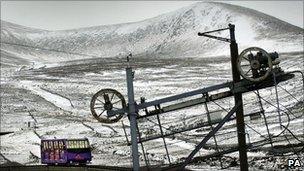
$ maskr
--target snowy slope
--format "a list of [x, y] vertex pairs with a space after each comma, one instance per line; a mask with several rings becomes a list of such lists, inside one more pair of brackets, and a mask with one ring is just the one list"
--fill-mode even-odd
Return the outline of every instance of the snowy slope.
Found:
[[[134, 60], [135, 79], [134, 84], [135, 98], [138, 103], [141, 97], [145, 97], [149, 101], [225, 82], [231, 81], [230, 59], [226, 57], [210, 58], [166, 58], [150, 59], [155, 56], [170, 57], [203, 57], [228, 54], [229, 48], [228, 44], [197, 36], [197, 32], [226, 27], [228, 23], [234, 23], [236, 27], [236, 36], [240, 49], [250, 46], [259, 46], [270, 51], [303, 51], [303, 29], [297, 27], [267, 15], [242, 7], [218, 3], [198, 3], [188, 7], [150, 19], [139, 22], [60, 31], [51, 31], [35, 29], [1, 21], [1, 131], [14, 131], [14, 133], [1, 136], [0, 165], [10, 161], [28, 165], [35, 164], [40, 164], [40, 139], [47, 138], [80, 138], [87, 137], [91, 142], [93, 157], [92, 164], [101, 165], [110, 165], [129, 166], [131, 162], [130, 148], [126, 143], [125, 136], [120, 122], [110, 125], [98, 123], [91, 114], [89, 106], [92, 96], [101, 89], [108, 88], [116, 89], [126, 97], [126, 91], [124, 64], [115, 58], [83, 60], [92, 56], [66, 54], [61, 51], [88, 54], [94, 56], [111, 57], [131, 51], [136, 55], [141, 57]], [[303, 142], [303, 107], [294, 108], [298, 102], [303, 102], [303, 92], [302, 81], [298, 75], [294, 79], [281, 83], [278, 88], [283, 125], [287, 126]], [[177, 162], [188, 155], [195, 145], [201, 141], [209, 129], [199, 129], [166, 139], [172, 162]], [[207, 120], [204, 105], [160, 115], [164, 130], [169, 132], [172, 127], [177, 128]], [[275, 104], [276, 100], [274, 87], [260, 91], [271, 134], [275, 136], [281, 132], [275, 107], [265, 101]], [[276, 169], [277, 162], [261, 158], [269, 156], [268, 143], [256, 152], [248, 152], [250, 169]], [[162, 140], [145, 143], [145, 148], [151, 164], [163, 164], [167, 162]], [[262, 140], [266, 134], [263, 118], [252, 120], [245, 118], [246, 130], [251, 143]], [[303, 52], [296, 53], [280, 53], [281, 67], [286, 71], [303, 70]], [[231, 121], [224, 126], [217, 136], [220, 147], [228, 148], [237, 143], [235, 121]], [[244, 113], [248, 114], [259, 109], [255, 93], [248, 93], [244, 96]], [[221, 116], [227, 114], [217, 104], [228, 110], [233, 106], [233, 97], [208, 104], [210, 111], [220, 111]], [[277, 137], [275, 145], [286, 145], [299, 143], [286, 131], [281, 136]], [[151, 122], [139, 122], [143, 135], [147, 136], [151, 130], [159, 133], [159, 127]], [[65, 65], [59, 64], [53, 67], [38, 66], [44, 62], [54, 62], [78, 59]], [[203, 156], [214, 151], [212, 139], [207, 144], [212, 148], [200, 150]], [[7, 66], [29, 65], [29, 68], [21, 67], [15, 72], [16, 68], [3, 68], [3, 63]], [[127, 127], [128, 134], [128, 116], [122, 119]], [[208, 165], [202, 163], [203, 170], [210, 170]], [[238, 155], [233, 153], [228, 155], [238, 160]], [[141, 165], [145, 165], [141, 154]], [[56, 49], [55, 53], [46, 49]], [[212, 164], [218, 169], [220, 164]], [[288, 141], [284, 140], [285, 135], [289, 137]], [[35, 46], [41, 48], [32, 48], [28, 46]], [[281, 155], [276, 157], [283, 160]], [[269, 166], [264, 166], [266, 161]], [[287, 156], [292, 158], [297, 156]]]
[[[60, 31], [48, 31], [35, 29], [21, 26], [3, 21], [1, 21], [1, 35], [2, 49], [20, 54], [23, 58], [34, 61], [42, 61], [53, 62], [78, 59], [89, 58], [93, 56], [107, 57], [119, 56], [130, 51], [136, 55], [170, 57], [199, 57], [225, 55], [229, 54], [229, 46], [225, 43], [197, 36], [197, 32], [201, 32], [220, 28], [227, 27], [228, 23], [232, 23], [236, 25], [236, 38], [241, 50], [247, 47], [254, 46], [258, 46], [272, 51], [276, 50], [281, 52], [294, 51], [303, 51], [303, 29], [257, 11], [242, 7], [215, 2], [209, 3], [201, 2], [190, 6], [182, 8], [176, 11], [161, 15], [157, 17], [138, 22], [112, 25], [108, 25], [77, 29]], [[80, 55], [74, 55], [62, 52], [70, 52], [77, 53]], [[224, 32], [221, 36], [228, 37], [228, 32]], [[19, 44], [27, 46], [17, 46], [11, 44]], [[92, 56], [85, 56], [80, 54], [87, 54]], [[40, 48], [26, 47], [32, 46]], [[56, 51], [47, 50], [52, 49]]]
[[[92, 165], [107, 165], [130, 166], [131, 162], [130, 148], [127, 144], [121, 122], [114, 124], [106, 124], [98, 123], [93, 117], [90, 111], [90, 101], [93, 95], [101, 89], [112, 88], [122, 93], [126, 100], [127, 94], [125, 72], [120, 62], [109, 59], [96, 63], [87, 63], [40, 69], [24, 70], [10, 74], [1, 75], [1, 89], [1, 131], [14, 131], [14, 133], [1, 136], [1, 146], [0, 153], [10, 161], [28, 165], [33, 164], [40, 164], [40, 138], [82, 138], [87, 137], [92, 145], [93, 160]], [[228, 57], [220, 57], [218, 58], [178, 59], [160, 58], [162, 59], [138, 58], [134, 61], [135, 78], [134, 83], [135, 98], [138, 103], [143, 96], [150, 101], [226, 82], [231, 81], [231, 74], [230, 61]], [[293, 108], [296, 104], [303, 101], [303, 92], [302, 81], [298, 74], [295, 78], [279, 84], [278, 88], [283, 125], [287, 126], [303, 143], [303, 106], [299, 103], [298, 108]], [[206, 110], [202, 104], [193, 107], [159, 115], [165, 133], [187, 126], [192, 126], [203, 121], [207, 121]], [[189, 131], [166, 139], [172, 162], [178, 162], [182, 157], [186, 157], [211, 129], [205, 128]], [[281, 131], [278, 120], [278, 114], [275, 108], [276, 100], [275, 87], [260, 90], [267, 121], [269, 123], [270, 133], [274, 135], [276, 141], [275, 145], [288, 145], [289, 141], [294, 144], [299, 143], [286, 131], [277, 137]], [[275, 159], [271, 161], [264, 157], [272, 157], [283, 160], [282, 156], [269, 155], [269, 144], [265, 144], [256, 151], [248, 152], [250, 171], [259, 168], [263, 170], [279, 170], [273, 166], [278, 163]], [[151, 164], [161, 164], [168, 163], [162, 139], [143, 143]], [[247, 142], [256, 142], [264, 139], [267, 133], [263, 117], [253, 120], [245, 117], [246, 131], [249, 136]], [[218, 144], [225, 149], [237, 144], [237, 134], [234, 120], [225, 124], [217, 135]], [[281, 66], [285, 71], [303, 70], [303, 53], [296, 53], [280, 54]], [[216, 110], [223, 117], [228, 113], [222, 107], [228, 111], [234, 106], [233, 96], [207, 104], [212, 116]], [[147, 120], [138, 120], [139, 127], [143, 138], [160, 132], [156, 117], [152, 116]], [[260, 110], [258, 100], [255, 93], [243, 93], [244, 113], [248, 114]], [[201, 150], [199, 155], [205, 155], [215, 151], [212, 138], [207, 145], [212, 148]], [[129, 122], [126, 115], [122, 120], [126, 126], [129, 136]], [[228, 155], [238, 159], [238, 154], [233, 153]], [[141, 156], [141, 166], [145, 165], [142, 153]], [[3, 162], [0, 155], [0, 165], [7, 162], [4, 158]], [[213, 164], [217, 171], [221, 165]], [[285, 134], [289, 137], [288, 141], [284, 138]], [[205, 164], [200, 164], [201, 167], [206, 168]], [[141, 109], [140, 114], [145, 114]], [[286, 156], [291, 158], [298, 156]], [[228, 170], [239, 170], [234, 168]], [[303, 153], [298, 154], [303, 157]]]

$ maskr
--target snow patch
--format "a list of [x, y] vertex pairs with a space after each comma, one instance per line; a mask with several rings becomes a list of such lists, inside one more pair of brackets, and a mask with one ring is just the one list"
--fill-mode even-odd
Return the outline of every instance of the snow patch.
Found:
[[41, 89], [38, 85], [34, 85], [32, 81], [27, 81], [23, 80], [21, 81], [19, 86], [20, 86], [23, 88], [25, 88], [40, 96], [46, 100], [52, 103], [56, 106], [61, 108], [67, 111], [72, 111], [73, 109], [73, 108], [70, 101], [66, 98], [63, 97], [46, 91]]

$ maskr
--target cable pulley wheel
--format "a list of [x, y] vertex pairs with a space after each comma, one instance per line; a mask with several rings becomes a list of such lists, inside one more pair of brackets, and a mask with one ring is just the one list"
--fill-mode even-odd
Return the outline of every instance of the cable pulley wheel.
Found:
[[237, 68], [241, 76], [245, 79], [255, 82], [259, 82], [265, 80], [270, 74], [272, 70], [272, 66], [273, 66], [271, 57], [266, 51], [261, 48], [257, 47], [251, 47], [242, 51], [240, 55], [238, 56], [237, 61]]
[[126, 103], [124, 97], [117, 91], [113, 89], [103, 89], [94, 94], [91, 100], [90, 107], [92, 115], [100, 122], [105, 123], [114, 123], [118, 121], [122, 118], [124, 113], [120, 113], [110, 117], [107, 115], [107, 111], [122, 109], [126, 107]]

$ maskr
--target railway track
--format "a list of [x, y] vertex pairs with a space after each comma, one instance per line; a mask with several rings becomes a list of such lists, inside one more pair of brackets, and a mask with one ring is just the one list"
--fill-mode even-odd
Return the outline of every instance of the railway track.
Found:
[[117, 170], [126, 171], [130, 171], [133, 169], [124, 167], [106, 166], [89, 165], [83, 166], [58, 166], [40, 165], [30, 165], [28, 166], [23, 165], [19, 166], [0, 166], [0, 170], [3, 171], [112, 171]]
[[[132, 168], [128, 167], [107, 166], [93, 165], [77, 166], [79, 165], [71, 166], [59, 166], [39, 165], [31, 165], [27, 166], [23, 165], [19, 165], [17, 166], [0, 166], [0, 170], [3, 171], [132, 171]], [[145, 167], [141, 167], [140, 170], [143, 171], [153, 170], [154, 171], [173, 171], [178, 170], [178, 169], [180, 165], [176, 164], [177, 165], [170, 165], [172, 166], [166, 165], [161, 166], [157, 165], [153, 166], [149, 166], [149, 168]], [[187, 169], [184, 170], [187, 171]]]

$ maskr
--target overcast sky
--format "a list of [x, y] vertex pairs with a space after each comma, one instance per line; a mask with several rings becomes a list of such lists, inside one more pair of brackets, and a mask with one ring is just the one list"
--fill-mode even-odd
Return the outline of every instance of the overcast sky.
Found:
[[[31, 27], [52, 30], [59, 30], [93, 26], [131, 22], [139, 21], [145, 19], [154, 17], [158, 15], [172, 11], [198, 2], [199, 1], [1, 1], [1, 20], [3, 20]], [[226, 3], [230, 3], [254, 9], [276, 17], [292, 24], [303, 28], [303, 1], [225, 1]]]

